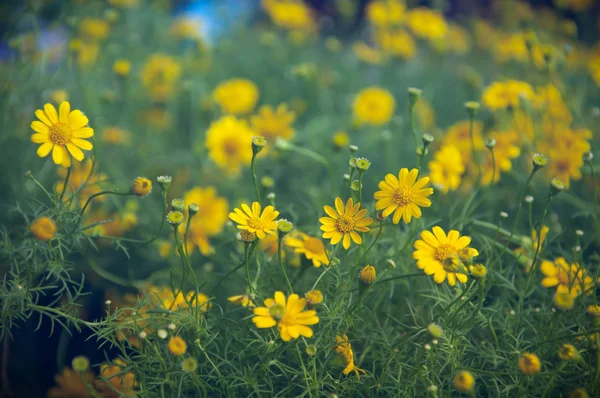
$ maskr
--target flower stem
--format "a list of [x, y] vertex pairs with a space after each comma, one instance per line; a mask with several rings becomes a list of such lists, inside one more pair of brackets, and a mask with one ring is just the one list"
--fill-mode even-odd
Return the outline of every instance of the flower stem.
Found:
[[520, 215], [522, 204], [526, 195], [529, 185], [536, 171], [536, 168], [534, 168], [531, 173], [527, 180], [522, 194], [519, 201], [516, 215], [512, 230], [508, 240], [510, 242], [516, 231]]
[[261, 199], [260, 192], [257, 181], [255, 170], [255, 165], [256, 153], [253, 153], [251, 161], [251, 172], [256, 193], [258, 203], [261, 203]]
[[283, 237], [279, 235], [278, 242], [278, 260], [279, 264], [287, 283], [290, 293], [291, 294], [293, 293], [293, 289], [282, 261], [282, 243]]
[[249, 266], [249, 246], [247, 243], [244, 248], [244, 260], [246, 272], [246, 276], [248, 285], [248, 294], [252, 294], [253, 290], [253, 286], [251, 280]]
[[65, 178], [64, 183], [59, 199], [59, 203], [62, 202], [64, 195], [66, 191], [70, 176], [72, 168], [72, 166], [69, 166], [67, 170], [67, 173]]
[[301, 365], [303, 373], [307, 388], [308, 395], [312, 398], [312, 394], [310, 385], [305, 365], [299, 348], [299, 344], [297, 342], [295, 345]]
[[91, 386], [85, 376], [85, 372], [79, 372], [78, 370], [77, 374], [79, 375], [80, 379], [86, 390], [93, 398], [101, 398], [100, 394]]
[[[482, 173], [481, 166], [477, 157], [474, 135], [474, 115], [472, 114], [470, 115], [469, 124], [469, 130], [471, 142], [473, 160], [477, 166], [478, 172], [478, 176], [477, 180], [476, 185], [479, 185], [481, 181], [482, 175]], [[492, 152], [492, 157], [493, 155], [493, 150]], [[492, 182], [493, 184], [493, 180], [492, 178]]]
[[366, 255], [376, 243], [380, 237], [382, 232], [383, 223], [382, 220], [379, 224], [379, 227], [378, 232], [375, 239], [374, 240], [363, 254], [361, 255], [359, 260], [363, 259]]

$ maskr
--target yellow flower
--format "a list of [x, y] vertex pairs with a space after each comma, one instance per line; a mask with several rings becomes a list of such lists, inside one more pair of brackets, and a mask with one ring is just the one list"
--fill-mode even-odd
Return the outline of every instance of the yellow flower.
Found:
[[342, 336], [336, 335], [336, 339], [337, 343], [335, 347], [335, 351], [342, 357], [346, 366], [342, 374], [346, 375], [353, 371], [360, 381], [360, 373], [366, 374], [364, 370], [357, 367], [354, 362], [354, 353], [353, 351], [347, 335], [345, 334]]
[[116, 7], [125, 8], [131, 8], [137, 6], [140, 2], [140, 0], [108, 0], [109, 4]]
[[437, 51], [441, 53], [445, 53], [452, 52], [458, 54], [465, 54], [469, 52], [471, 48], [471, 39], [468, 31], [457, 24], [452, 23], [448, 25], [447, 33], [443, 37], [435, 39], [431, 42], [432, 47]]
[[279, 104], [275, 110], [269, 105], [265, 105], [261, 107], [256, 115], [251, 117], [251, 126], [254, 132], [266, 138], [269, 143], [274, 143], [278, 137], [289, 140], [294, 136], [294, 130], [292, 126], [296, 118], [295, 112], [288, 110], [287, 104]]
[[136, 385], [135, 375], [131, 371], [123, 372], [127, 365], [122, 359], [114, 359], [112, 364], [103, 364], [100, 368], [100, 376], [106, 380], [97, 381], [96, 387], [98, 388], [101, 396], [113, 396], [116, 390], [126, 397], [136, 397], [135, 387]]
[[180, 356], [184, 355], [187, 350], [187, 344], [182, 338], [178, 336], [174, 336], [169, 339], [168, 344], [168, 349], [171, 354], [175, 356]]
[[306, 299], [300, 299], [297, 294], [292, 294], [286, 299], [284, 292], [276, 291], [273, 299], [268, 298], [264, 301], [265, 307], [256, 307], [253, 311], [255, 315], [252, 319], [257, 328], [270, 328], [277, 325], [281, 338], [286, 342], [301, 336], [308, 338], [312, 337], [314, 331], [308, 326], [317, 324], [320, 320], [316, 315], [316, 311], [312, 310], [304, 311], [306, 304]]
[[314, 267], [320, 267], [322, 264], [329, 265], [329, 261], [323, 242], [319, 239], [302, 233], [298, 233], [293, 236], [286, 237], [285, 242], [286, 246], [293, 248], [295, 253], [304, 254], [307, 260], [311, 260]]
[[41, 216], [32, 221], [29, 228], [33, 236], [37, 239], [41, 241], [48, 241], [53, 239], [57, 231], [57, 226], [55, 222], [50, 218], [45, 216]]
[[362, 90], [355, 98], [353, 105], [353, 109], [354, 117], [360, 122], [376, 126], [380, 126], [387, 123], [393, 116], [395, 109], [395, 99], [389, 91], [376, 87], [370, 87]]
[[132, 182], [131, 192], [138, 196], [142, 197], [146, 196], [151, 193], [152, 189], [152, 181], [146, 178], [142, 177], [138, 177]]
[[87, 389], [82, 380], [83, 378], [89, 386], [93, 386], [95, 379], [94, 374], [88, 370], [82, 373], [76, 372], [71, 367], [65, 367], [60, 375], [55, 375], [55, 380], [56, 386], [49, 389], [48, 394], [48, 398], [62, 398], [91, 397]]
[[236, 207], [233, 212], [229, 213], [229, 218], [238, 224], [238, 229], [245, 230], [256, 234], [259, 239], [263, 239], [267, 235], [274, 235], [277, 230], [277, 223], [275, 220], [279, 214], [279, 212], [275, 210], [273, 206], [268, 206], [261, 212], [261, 204], [253, 201], [251, 209], [247, 204], [242, 204], [241, 207], [243, 211]]
[[518, 364], [520, 371], [524, 374], [530, 376], [541, 372], [541, 363], [539, 357], [535, 354], [525, 352], [520, 358]]
[[519, 106], [520, 98], [521, 98], [531, 101], [535, 99], [535, 94], [532, 86], [524, 81], [510, 80], [502, 82], [494, 82], [484, 90], [482, 97], [482, 102], [493, 111], [511, 107], [515, 108]]
[[53, 90], [50, 94], [50, 98], [56, 103], [60, 104], [64, 101], [68, 101], [69, 96], [67, 91], [65, 90]]
[[574, 346], [570, 344], [563, 344], [559, 350], [558, 355], [560, 359], [567, 361], [574, 360], [578, 358], [579, 357], [579, 353], [575, 346]]
[[332, 140], [333, 143], [335, 148], [339, 150], [340, 149], [347, 148], [350, 143], [350, 138], [347, 133], [343, 132], [336, 132], [333, 137]]
[[[93, 161], [88, 158], [82, 162], [72, 164], [70, 175], [64, 198], [66, 200], [70, 199], [73, 195], [77, 195], [82, 206], [88, 198], [102, 190], [100, 184], [103, 180], [102, 175], [97, 174], [93, 169], [94, 165]], [[64, 187], [64, 183], [67, 173], [67, 169], [63, 168], [58, 168], [57, 173], [61, 180], [56, 184], [55, 189], [56, 192], [62, 192]], [[103, 201], [106, 196], [100, 196], [95, 198], [95, 201]]]
[[209, 156], [218, 166], [226, 171], [229, 175], [234, 176], [239, 175], [242, 166], [250, 165], [252, 157], [251, 141], [255, 134], [244, 121], [239, 120], [234, 116], [225, 116], [220, 119], [212, 123], [206, 133], [206, 147], [208, 148]]
[[124, 77], [128, 75], [130, 75], [129, 74], [131, 70], [131, 64], [129, 60], [125, 59], [119, 59], [114, 62], [113, 67], [113, 71], [116, 75]]
[[286, 29], [304, 31], [310, 32], [316, 30], [317, 27], [312, 10], [301, 0], [262, 0], [262, 6], [275, 25]]
[[200, 20], [187, 17], [180, 17], [175, 19], [171, 25], [170, 30], [170, 34], [177, 38], [182, 39], [187, 39], [192, 40], [201, 41], [202, 24]]
[[578, 387], [571, 391], [568, 397], [569, 398], [588, 398], [590, 397], [585, 388], [581, 387]]
[[469, 271], [470, 273], [475, 279], [480, 280], [484, 280], [487, 274], [487, 268], [482, 264], [475, 264], [477, 265], [473, 265], [469, 266]]
[[462, 370], [456, 374], [453, 380], [453, 385], [456, 390], [464, 393], [468, 392], [472, 390], [475, 384], [475, 377], [471, 372], [466, 370]]
[[166, 54], [157, 53], [151, 55], [143, 66], [141, 73], [141, 78], [143, 86], [148, 90], [155, 101], [161, 102], [167, 99], [174, 91], [176, 85], [181, 75], [181, 65], [176, 59]]
[[396, 0], [381, 0], [379, 1], [373, 1], [369, 3], [366, 8], [366, 15], [369, 22], [377, 27], [385, 28], [402, 23], [404, 19], [406, 6], [402, 1]]
[[600, 318], [600, 305], [596, 304], [592, 304], [594, 305], [589, 305], [587, 308], [587, 312], [591, 317], [596, 318]]
[[77, 110], [71, 111], [69, 102], [64, 101], [60, 105], [58, 114], [56, 109], [53, 105], [48, 103], [44, 105], [44, 110], [36, 110], [35, 114], [40, 121], [31, 121], [31, 127], [36, 133], [31, 136], [31, 141], [37, 144], [41, 144], [37, 151], [38, 157], [46, 157], [51, 151], [53, 160], [55, 164], [61, 164], [65, 167], [71, 166], [71, 156], [80, 162], [84, 159], [84, 155], [81, 149], [86, 150], [91, 150], [94, 146], [89, 142], [84, 139], [94, 136], [93, 128], [87, 127], [88, 119], [81, 111]]
[[541, 281], [542, 286], [547, 287], [557, 287], [556, 291], [560, 293], [570, 293], [573, 298], [578, 297], [584, 290], [588, 294], [592, 293], [591, 289], [594, 285], [593, 279], [589, 276], [587, 271], [576, 263], [568, 264], [564, 257], [559, 257], [552, 262], [544, 260], [539, 268], [545, 277]]
[[[494, 147], [495, 171], [494, 175], [494, 164], [491, 153], [487, 152], [486, 153], [482, 167], [483, 172], [481, 182], [483, 185], [487, 185], [499, 182], [502, 173], [512, 170], [512, 160], [518, 158], [520, 154], [520, 149], [519, 138], [516, 132], [511, 131], [509, 132], [494, 132], [489, 135], [496, 140], [496, 146]], [[477, 168], [472, 164], [473, 169]]]
[[586, 137], [592, 138], [588, 130], [581, 130], [559, 129], [560, 133], [553, 134], [542, 148], [548, 147], [547, 153], [550, 159], [546, 172], [548, 176], [558, 178], [564, 182], [567, 189], [570, 187], [571, 180], [580, 180], [582, 177], [581, 169], [583, 166], [583, 154], [589, 151], [591, 147]]
[[245, 294], [243, 295], [230, 296], [227, 300], [235, 304], [242, 305], [240, 306], [247, 307], [255, 307], [255, 305], [249, 296], [249, 295]]
[[323, 232], [322, 237], [326, 239], [331, 239], [331, 244], [336, 246], [343, 238], [343, 248], [348, 249], [352, 241], [359, 245], [362, 244], [362, 237], [355, 231], [362, 232], [369, 232], [368, 226], [372, 224], [373, 219], [366, 216], [368, 209], [359, 210], [361, 203], [354, 204], [353, 199], [349, 198], [346, 203], [345, 208], [341, 198], [337, 197], [335, 200], [335, 209], [330, 206], [324, 206], [325, 211], [329, 217], [322, 217], [318, 220], [323, 224], [320, 228]]
[[564, 311], [567, 311], [573, 308], [575, 300], [571, 294], [567, 292], [556, 292], [553, 298], [553, 302], [557, 309]]
[[443, 15], [438, 11], [423, 7], [417, 7], [408, 11], [406, 17], [408, 26], [417, 37], [424, 39], [436, 39], [444, 37], [447, 33], [448, 27]]
[[479, 254], [477, 250], [469, 247], [471, 239], [465, 236], [461, 237], [459, 231], [451, 230], [447, 236], [443, 229], [438, 226], [434, 226], [432, 232], [424, 230], [421, 234], [421, 240], [417, 240], [414, 245], [413, 258], [417, 260], [417, 267], [423, 270], [428, 275], [434, 275], [434, 281], [438, 284], [442, 284], [447, 278], [449, 286], [454, 286], [457, 280], [462, 283], [466, 283], [467, 279], [466, 270], [459, 257], [459, 252], [467, 249], [469, 257], [474, 257]]
[[198, 307], [199, 311], [203, 312], [207, 311], [212, 307], [208, 296], [200, 292], [196, 296], [196, 291], [190, 291], [184, 296], [181, 291], [174, 294], [170, 287], [148, 286], [146, 296], [150, 297], [151, 302], [157, 307], [167, 309], [171, 311], [194, 309]]
[[376, 279], [376, 269], [371, 265], [366, 265], [366, 266], [362, 268], [359, 274], [359, 279], [366, 284], [370, 285], [374, 283]]
[[212, 94], [213, 101], [220, 106], [222, 113], [237, 115], [243, 115], [252, 111], [259, 99], [259, 91], [257, 86], [251, 81], [247, 79], [234, 78], [221, 83], [215, 88]]
[[429, 181], [429, 177], [424, 177], [417, 180], [418, 176], [418, 169], [407, 170], [407, 168], [403, 168], [399, 171], [398, 178], [392, 174], [386, 174], [384, 181], [380, 181], [378, 186], [382, 190], [374, 193], [374, 197], [376, 200], [375, 210], [383, 210], [383, 217], [387, 217], [393, 213], [393, 223], [398, 224], [401, 218], [406, 223], [410, 223], [413, 217], [420, 218], [422, 214], [419, 207], [431, 207], [431, 202], [427, 197], [433, 193], [433, 188], [425, 188]]
[[199, 211], [195, 214], [191, 220], [188, 236], [188, 250], [191, 254], [194, 246], [197, 246], [201, 253], [206, 256], [211, 253], [211, 246], [208, 238], [217, 235], [221, 233], [228, 219], [228, 215], [229, 203], [226, 198], [217, 195], [216, 187], [195, 187], [185, 192], [183, 197], [184, 201], [187, 205], [194, 203], [199, 206]]
[[522, 33], [512, 33], [510, 34], [501, 34], [497, 39], [492, 48], [496, 60], [501, 63], [505, 63], [511, 60], [514, 60], [520, 62], [524, 62], [528, 60], [529, 54], [525, 37]]
[[430, 178], [433, 185], [444, 193], [456, 190], [460, 184], [462, 175], [465, 169], [463, 163], [462, 155], [455, 145], [443, 145], [436, 153], [433, 160], [428, 163], [430, 174]]
[[312, 290], [306, 293], [305, 292], [305, 297], [309, 305], [317, 305], [322, 303], [323, 301], [323, 295], [321, 291], [319, 290]]
[[105, 21], [101, 19], [91, 18], [85, 17], [81, 22], [79, 28], [81, 35], [90, 39], [95, 40], [101, 40], [105, 39], [108, 35], [110, 30], [110, 25]]
[[396, 30], [392, 31], [382, 30], [375, 35], [375, 39], [379, 47], [387, 54], [394, 57], [398, 57], [404, 60], [411, 60], [416, 54], [416, 43], [412, 36], [404, 30]]
[[102, 135], [102, 140], [107, 143], [115, 145], [120, 144], [128, 144], [130, 141], [130, 133], [118, 127], [110, 127], [105, 129]]

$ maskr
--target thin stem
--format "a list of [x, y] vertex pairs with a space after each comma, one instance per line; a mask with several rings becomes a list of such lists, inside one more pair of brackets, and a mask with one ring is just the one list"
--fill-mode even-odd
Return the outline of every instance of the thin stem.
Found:
[[252, 294], [253, 288], [253, 287], [250, 275], [249, 264], [249, 245], [245, 243], [244, 252], [244, 260], [245, 264], [247, 281], [248, 285], [248, 290], [249, 294]]
[[46, 194], [46, 196], [54, 202], [54, 196], [49, 193], [45, 188], [31, 173], [32, 172], [28, 172], [27, 175], [42, 191]]
[[296, 343], [295, 345], [301, 365], [307, 389], [310, 398], [311, 397], [312, 398], [312, 394], [310, 384], [308, 378], [308, 376], [304, 362], [299, 348], [299, 343]]
[[279, 264], [287, 283], [290, 293], [291, 294], [293, 294], [293, 289], [282, 261], [282, 244], [283, 236], [280, 235], [278, 238], [278, 260]]
[[256, 193], [258, 203], [261, 203], [261, 198], [260, 191], [258, 185], [254, 167], [255, 165], [256, 153], [253, 152], [253, 153], [251, 161], [251, 172]]
[[328, 265], [315, 282], [311, 289], [311, 290], [315, 290], [317, 286], [320, 281], [329, 270], [332, 267]]
[[593, 393], [596, 392], [597, 384], [600, 378], [600, 346], [598, 346], [598, 342], [600, 342], [600, 333], [596, 332], [595, 336], [596, 344], [596, 369], [595, 369], [593, 385], [592, 390]]
[[89, 197], [86, 201], [80, 212], [77, 222], [73, 229], [69, 232], [68, 236], [75, 232], [78, 228], [82, 220], [85, 211], [93, 199], [99, 196], [112, 194], [115, 195], [127, 196], [134, 195], [132, 192], [128, 192], [112, 191], [106, 190], [108, 191], [102, 191], [94, 194]]
[[527, 180], [522, 194], [519, 201], [516, 215], [512, 230], [508, 240], [510, 241], [514, 235], [515, 234], [519, 219], [521, 210], [522, 204], [526, 195], [529, 185], [534, 175], [535, 175], [536, 169], [534, 168], [531, 173]]
[[101, 398], [101, 396], [89, 383], [85, 376], [85, 372], [77, 372], [79, 376], [82, 383], [89, 394], [94, 398]]
[[359, 186], [358, 197], [358, 201], [362, 206], [362, 187], [363, 173], [359, 171]]
[[[222, 277], [219, 281], [213, 288], [210, 292], [211, 296], [217, 288], [230, 276], [238, 270], [245, 265], [245, 261], [243, 260], [234, 268]], [[253, 256], [252, 255], [256, 247], [256, 242], [258, 241], [256, 241], [251, 244], [250, 252], [249, 256]]]
[[62, 202], [64, 195], [66, 191], [72, 169], [72, 166], [69, 166], [67, 170], [67, 173], [65, 178], [64, 183], [61, 194], [60, 193], [59, 199], [59, 203]]
[[419, 147], [418, 142], [418, 134], [415, 125], [414, 108], [415, 108], [414, 104], [410, 106], [410, 110], [411, 128], [413, 137], [415, 145], [415, 150]]
[[374, 240], [363, 254], [361, 255], [359, 260], [363, 259], [375, 244], [378, 240], [380, 237], [382, 232], [383, 222], [381, 221], [380, 220], [378, 232], [375, 239]]
[[[481, 166], [477, 157], [474, 135], [474, 115], [472, 114], [470, 115], [469, 126], [469, 130], [471, 142], [473, 160], [477, 166], [478, 172], [478, 176], [477, 180], [476, 185], [479, 185], [480, 182], [482, 177], [482, 173]], [[493, 150], [492, 152], [492, 157], [493, 155]], [[492, 178], [492, 182], [493, 184], [493, 180]]]
[[187, 218], [186, 228], [184, 234], [183, 246], [184, 246], [185, 254], [186, 256], [190, 255], [188, 254], [187, 245], [187, 240], [191, 222], [191, 220], [193, 216], [190, 214], [188, 214], [188, 220]]

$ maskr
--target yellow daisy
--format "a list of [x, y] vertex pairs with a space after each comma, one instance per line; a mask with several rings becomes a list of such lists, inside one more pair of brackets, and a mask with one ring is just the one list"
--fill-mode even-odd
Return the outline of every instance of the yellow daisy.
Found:
[[316, 311], [312, 310], [303, 311], [307, 304], [306, 299], [300, 297], [296, 294], [291, 294], [287, 299], [282, 291], [275, 292], [274, 299], [268, 298], [264, 301], [265, 307], [256, 307], [253, 311], [255, 315], [252, 319], [253, 323], [259, 328], [270, 328], [277, 325], [282, 339], [287, 342], [300, 336], [308, 338], [312, 337], [314, 331], [308, 326], [317, 324], [320, 320], [316, 315]]
[[417, 240], [414, 245], [413, 258], [417, 260], [417, 267], [424, 270], [427, 275], [434, 275], [434, 281], [438, 284], [442, 284], [447, 278], [449, 286], [454, 286], [457, 280], [462, 283], [466, 283], [467, 279], [466, 270], [460, 270], [465, 268], [460, 259], [463, 251], [467, 250], [467, 257], [472, 258], [479, 254], [477, 250], [468, 247], [471, 242], [471, 238], [464, 236], [462, 238], [457, 230], [450, 230], [447, 236], [442, 228], [438, 226], [434, 226], [432, 232], [424, 230], [421, 234], [421, 240]]
[[212, 98], [219, 106], [222, 112], [227, 114], [240, 115], [247, 114], [253, 110], [259, 98], [259, 89], [251, 80], [235, 78], [220, 83], [213, 91]]
[[211, 123], [206, 133], [206, 145], [209, 157], [222, 169], [232, 176], [238, 176], [242, 166], [246, 166], [250, 165], [252, 157], [251, 141], [255, 133], [250, 129], [245, 121], [240, 120], [233, 116], [225, 116], [218, 120]]
[[188, 252], [192, 250], [194, 246], [197, 246], [203, 255], [209, 255], [211, 248], [208, 238], [220, 234], [227, 221], [229, 203], [226, 198], [217, 195], [216, 187], [208, 186], [210, 187], [197, 187], [185, 192], [183, 198], [186, 205], [193, 203], [199, 205], [199, 210], [191, 220], [188, 238]]
[[243, 211], [236, 207], [233, 212], [229, 212], [229, 218], [239, 224], [238, 229], [246, 230], [255, 233], [259, 239], [263, 239], [267, 235], [274, 235], [277, 230], [277, 223], [275, 220], [279, 214], [279, 212], [275, 210], [273, 206], [268, 206], [261, 212], [261, 204], [253, 201], [251, 209], [246, 203], [241, 205]]
[[88, 119], [80, 110], [70, 110], [70, 103], [64, 100], [60, 105], [58, 112], [52, 104], [48, 103], [44, 105], [44, 110], [36, 110], [35, 114], [40, 121], [31, 121], [31, 127], [36, 133], [31, 136], [31, 141], [37, 144], [42, 144], [37, 151], [38, 157], [46, 157], [51, 151], [53, 160], [57, 164], [62, 164], [65, 168], [71, 165], [71, 156], [78, 161], [84, 160], [84, 155], [81, 149], [86, 150], [91, 150], [94, 146], [89, 142], [84, 139], [94, 136], [93, 128], [87, 127]]
[[437, 151], [433, 160], [428, 163], [431, 181], [434, 186], [445, 194], [449, 191], [455, 191], [459, 186], [465, 169], [462, 156], [459, 149], [458, 149], [453, 145], [444, 145]]
[[366, 217], [367, 209], [360, 210], [360, 203], [354, 204], [353, 199], [349, 198], [346, 203], [345, 208], [341, 198], [337, 197], [335, 200], [335, 209], [330, 206], [324, 206], [325, 211], [329, 217], [322, 217], [318, 220], [323, 224], [320, 229], [323, 231], [322, 237], [326, 239], [331, 239], [331, 244], [334, 245], [339, 243], [343, 238], [343, 247], [346, 249], [350, 248], [351, 240], [358, 244], [362, 244], [362, 237], [355, 231], [364, 232], [369, 232], [368, 226], [372, 224], [373, 218]]
[[419, 206], [424, 207], [431, 207], [431, 201], [426, 197], [433, 193], [433, 188], [424, 188], [430, 180], [427, 176], [418, 180], [418, 169], [407, 170], [407, 168], [403, 168], [399, 171], [398, 178], [392, 174], [386, 174], [384, 181], [380, 181], [378, 186], [382, 190], [375, 193], [374, 197], [377, 201], [375, 207], [376, 210], [383, 210], [383, 216], [387, 217], [393, 213], [393, 223], [397, 225], [402, 217], [405, 223], [411, 223], [411, 217], [420, 218], [422, 214]]
[[342, 336], [336, 335], [337, 344], [334, 350], [339, 354], [340, 354], [346, 365], [345, 369], [343, 371], [344, 376], [351, 372], [355, 373], [358, 379], [360, 379], [360, 373], [366, 374], [364, 370], [357, 367], [354, 362], [354, 353], [353, 351], [347, 335], [345, 334]]
[[304, 254], [307, 259], [312, 261], [314, 267], [320, 267], [322, 264], [329, 265], [329, 260], [323, 243], [320, 238], [312, 237], [303, 233], [298, 233], [297, 236], [289, 237], [286, 240], [286, 245], [293, 248], [295, 253]]
[[594, 284], [593, 279], [588, 275], [587, 271], [576, 263], [569, 264], [563, 257], [559, 257], [552, 262], [543, 260], [540, 269], [544, 277], [541, 282], [542, 286], [547, 287], [556, 287], [558, 293], [569, 293], [575, 298], [580, 295], [583, 291], [587, 291], [587, 295], [592, 293], [591, 289]]
[[279, 104], [275, 110], [269, 105], [265, 105], [261, 107], [256, 115], [251, 118], [251, 125], [256, 134], [260, 135], [266, 138], [268, 142], [274, 143], [277, 138], [280, 137], [288, 140], [292, 138], [294, 134], [294, 130], [292, 126], [296, 118], [296, 114], [292, 111], [289, 110], [287, 104]]
[[393, 116], [395, 109], [395, 99], [389, 91], [378, 87], [368, 87], [359, 92], [355, 98], [353, 104], [353, 110], [354, 116], [357, 121], [375, 126], [380, 126], [390, 121]]

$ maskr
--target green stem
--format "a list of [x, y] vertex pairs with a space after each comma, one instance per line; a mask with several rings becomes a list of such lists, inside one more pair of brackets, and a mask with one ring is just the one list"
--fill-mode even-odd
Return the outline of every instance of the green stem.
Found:
[[596, 369], [595, 369], [593, 385], [592, 389], [592, 393], [596, 393], [597, 384], [600, 378], [600, 346], [598, 346], [598, 345], [600, 341], [600, 333], [596, 332], [595, 336], [596, 344]]
[[[477, 186], [481, 183], [482, 173], [481, 166], [477, 157], [474, 134], [474, 114], [470, 114], [469, 126], [469, 130], [471, 142], [473, 160], [477, 166], [478, 172], [478, 176], [477, 180], [476, 185]], [[492, 157], [493, 155], [493, 150], [492, 152]], [[493, 180], [492, 178], [492, 182], [493, 184]]]
[[311, 289], [311, 290], [315, 290], [317, 286], [320, 281], [329, 270], [332, 267], [328, 265], [315, 282]]
[[527, 180], [522, 194], [519, 201], [516, 215], [512, 230], [508, 240], [510, 242], [515, 233], [517, 228], [521, 210], [522, 204], [526, 195], [527, 191], [527, 190], [532, 179], [536, 172], [537, 171], [535, 167], [534, 167], [530, 175]]
[[251, 172], [256, 193], [258, 203], [261, 203], [261, 197], [260, 193], [255, 172], [255, 165], [256, 153], [253, 153], [251, 161]]
[[59, 199], [59, 203], [62, 202], [64, 195], [66, 191], [70, 176], [72, 168], [72, 166], [69, 166], [67, 170], [67, 173], [65, 178], [64, 183], [61, 194], [60, 193]]
[[80, 212], [77, 222], [73, 229], [69, 232], [68, 236], [75, 232], [78, 228], [82, 220], [85, 211], [93, 199], [99, 196], [112, 194], [113, 195], [127, 196], [134, 195], [132, 192], [109, 191], [108, 191], [102, 191], [94, 194], [89, 197], [86, 201]]
[[[243, 259], [238, 265], [222, 277], [219, 281], [213, 288], [210, 292], [211, 296], [219, 286], [230, 276], [238, 270], [245, 265], [245, 261]], [[256, 247], [256, 242], [258, 241], [256, 241], [252, 243], [250, 250], [250, 255], [248, 256], [251, 256], [253, 252]]]
[[551, 378], [547, 384], [546, 383], [546, 387], [541, 395], [541, 397], [546, 397], [549, 395], [547, 395], [550, 391], [552, 386], [558, 375], [565, 367], [567, 363], [568, 362], [563, 361], [559, 368], [553, 374]]
[[415, 145], [415, 150], [419, 148], [418, 139], [418, 134], [415, 125], [414, 109], [414, 105], [410, 105], [410, 113], [411, 125], [412, 133]]
[[381, 221], [380, 220], [378, 232], [375, 239], [374, 240], [363, 254], [360, 256], [359, 261], [363, 259], [379, 239], [382, 232], [383, 222]]
[[46, 195], [50, 200], [54, 203], [55, 200], [53, 195], [50, 194], [45, 188], [31, 173], [32, 172], [28, 172], [26, 176], [30, 178]]
[[293, 294], [293, 290], [282, 260], [282, 244], [283, 236], [280, 235], [278, 238], [278, 259], [279, 265], [282, 271], [287, 283], [290, 293], [291, 294]]
[[311, 386], [310, 385], [308, 378], [308, 376], [304, 362], [299, 348], [299, 343], [296, 343], [295, 345], [301, 365], [307, 389], [308, 395], [312, 398]]
[[358, 197], [358, 201], [362, 206], [362, 187], [363, 173], [359, 171], [359, 188]]
[[244, 260], [246, 272], [246, 276], [248, 285], [248, 293], [252, 295], [253, 289], [253, 287], [250, 275], [249, 264], [249, 245], [245, 243], [244, 252]]
[[80, 379], [86, 390], [93, 398], [101, 398], [101, 396], [89, 383], [85, 376], [85, 372], [81, 372], [77, 371], [78, 375], [79, 375]]

